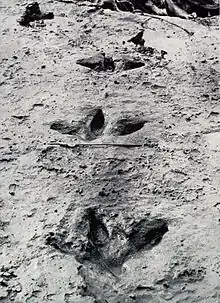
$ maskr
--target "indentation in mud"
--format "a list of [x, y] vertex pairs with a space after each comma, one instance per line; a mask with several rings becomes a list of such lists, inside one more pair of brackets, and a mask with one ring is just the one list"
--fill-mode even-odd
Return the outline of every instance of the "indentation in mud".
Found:
[[174, 279], [175, 282], [180, 282], [180, 281], [184, 282], [193, 283], [194, 282], [203, 280], [205, 273], [205, 269], [203, 268], [193, 269], [195, 268], [186, 268], [179, 272]]
[[100, 109], [94, 109], [90, 111], [90, 113], [85, 116], [79, 121], [70, 123], [66, 121], [62, 120], [57, 120], [50, 123], [50, 129], [55, 130], [63, 134], [76, 136], [84, 140], [91, 140], [101, 135], [104, 129], [105, 123], [105, 119], [103, 111], [99, 108]]
[[133, 119], [131, 118], [122, 118], [116, 122], [112, 130], [112, 134], [116, 135], [123, 136], [136, 132], [143, 128], [146, 122], [147, 121]]
[[163, 236], [168, 230], [168, 225], [165, 219], [157, 218], [153, 218], [148, 215], [141, 218], [133, 218], [122, 213], [118, 214], [113, 212], [103, 210], [95, 208], [88, 208], [75, 211], [72, 215], [62, 219], [56, 233], [52, 233], [46, 238], [46, 243], [65, 253], [73, 254], [79, 262], [89, 261], [112, 273], [112, 269], [119, 267], [130, 257], [143, 249], [149, 249], [156, 245], [161, 241]]
[[145, 65], [146, 64], [139, 59], [127, 57], [123, 57], [125, 58], [122, 58], [122, 69], [125, 70], [129, 70], [139, 68]]
[[168, 231], [168, 227], [166, 223], [162, 220], [161, 219], [147, 220], [144, 218], [137, 222], [134, 222], [131, 231], [128, 236], [130, 241], [131, 241], [133, 246], [138, 250], [143, 248], [148, 244], [155, 245], [161, 241], [164, 234]]
[[115, 64], [112, 58], [107, 56], [106, 57], [104, 53], [99, 53], [99, 54], [86, 58], [78, 59], [76, 62], [76, 64], [92, 69], [98, 72], [103, 71], [114, 71], [115, 69]]
[[92, 120], [90, 124], [90, 130], [93, 135], [97, 136], [101, 134], [103, 130], [105, 122], [105, 119], [104, 114], [102, 110], [103, 109], [98, 109], [93, 118], [92, 119]]
[[193, 268], [191, 268], [187, 266], [180, 268], [179, 269], [177, 265], [177, 268], [172, 268], [171, 272], [161, 280], [155, 281], [155, 285], [160, 285], [162, 284], [166, 289], [170, 289], [171, 291], [175, 293], [177, 291], [181, 288], [182, 288], [182, 285], [186, 286], [186, 285], [191, 283], [195, 283], [204, 279], [206, 272], [205, 268], [201, 267]]
[[61, 120], [57, 120], [50, 123], [50, 129], [55, 130], [61, 133], [61, 134], [74, 135], [79, 131], [81, 127], [80, 123], [73, 125], [65, 121]]

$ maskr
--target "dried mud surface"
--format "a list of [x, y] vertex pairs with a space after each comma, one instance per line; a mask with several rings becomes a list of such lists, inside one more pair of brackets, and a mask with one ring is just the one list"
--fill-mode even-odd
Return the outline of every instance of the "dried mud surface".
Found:
[[[220, 236], [220, 126], [218, 46], [218, 16], [194, 21], [167, 17], [163, 18], [194, 32], [193, 37], [176, 27], [148, 17], [126, 12], [94, 11], [92, 3], [84, 1], [40, 1], [40, 5], [45, 12], [54, 12], [54, 19], [37, 21], [29, 27], [20, 26], [17, 20], [25, 10], [26, 3], [16, 0], [0, 1], [1, 38], [0, 55], [1, 140], [0, 179], [0, 301], [22, 303], [56, 302], [75, 303], [104, 303], [185, 302], [220, 303], [220, 263], [219, 258]], [[144, 21], [144, 37], [146, 49], [142, 50], [127, 41], [141, 30]], [[168, 53], [161, 56], [161, 50]]]

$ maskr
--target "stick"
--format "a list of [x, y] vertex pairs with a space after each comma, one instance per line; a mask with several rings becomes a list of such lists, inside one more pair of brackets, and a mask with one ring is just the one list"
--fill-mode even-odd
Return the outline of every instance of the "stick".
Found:
[[186, 151], [190, 152], [195, 151], [199, 151], [199, 149], [197, 148], [191, 147], [193, 148], [186, 148], [182, 147], [178, 148], [162, 147], [158, 146], [157, 144], [153, 144], [145, 142], [146, 143], [140, 144], [130, 144], [110, 143], [102, 143], [98, 144], [83, 143], [79, 143], [72, 145], [62, 142], [50, 142], [49, 145], [52, 146], [60, 146], [69, 149], [74, 149], [78, 147], [92, 147], [96, 148], [105, 147], [115, 147], [132, 148], [142, 148], [147, 147], [152, 148], [156, 148], [156, 150], [161, 151]]
[[[147, 144], [129, 144], [111, 143], [102, 143], [96, 144], [84, 143], [80, 143], [72, 145], [68, 144], [69, 143], [59, 142], [50, 142], [50, 145], [57, 145], [59, 146], [68, 148], [73, 149], [79, 147], [92, 147], [97, 148], [105, 146], [106, 147], [118, 147], [131, 148], [135, 148], [140, 147], [147, 146]], [[148, 144], [151, 148], [152, 146]]]
[[[191, 32], [179, 25], [170, 21], [166, 20], [159, 16], [152, 15], [147, 13], [143, 13], [144, 15], [145, 17], [145, 15], [150, 17], [151, 18], [163, 21], [164, 22], [177, 27], [183, 30], [184, 31], [190, 36], [194, 35], [194, 32]], [[142, 23], [144, 26], [145, 22], [149, 21], [149, 19], [145, 21]]]

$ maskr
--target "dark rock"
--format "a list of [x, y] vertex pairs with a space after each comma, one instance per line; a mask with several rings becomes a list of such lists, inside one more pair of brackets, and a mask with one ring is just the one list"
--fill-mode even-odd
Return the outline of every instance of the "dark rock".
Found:
[[218, 1], [212, 0], [189, 0], [185, 1], [177, 0], [176, 3], [179, 6], [183, 9], [188, 13], [190, 14], [195, 13], [199, 17], [206, 17], [210, 16], [219, 15], [219, 3], [216, 2]]
[[15, 184], [10, 184], [9, 187], [9, 194], [13, 196], [15, 195], [17, 185]]
[[175, 1], [169, 0], [165, 0], [165, 5], [167, 13], [170, 16], [177, 17], [181, 18], [186, 19], [188, 18], [188, 14], [183, 9], [176, 5], [177, 4], [173, 2]]
[[167, 52], [163, 50], [161, 50], [161, 58], [162, 58], [166, 57], [164, 56], [167, 55]]
[[111, 0], [104, 0], [100, 5], [101, 8], [104, 9], [108, 9], [113, 11], [117, 11], [117, 7], [115, 3], [115, 1]]
[[197, 17], [205, 17], [210, 16], [219, 15], [220, 10], [219, 9], [219, 4], [214, 0], [184, 0], [186, 1], [178, 0], [149, 0], [145, 1], [141, 0], [104, 0], [96, 7], [104, 9], [109, 9], [115, 11], [119, 10], [124, 11], [136, 12], [152, 14], [157, 15], [167, 15], [182, 18], [188, 18], [188, 14], [196, 13]]
[[150, 0], [146, 1], [140, 0], [133, 0], [134, 4], [135, 10], [138, 10], [142, 12], [151, 14], [160, 15], [167, 15], [165, 10], [163, 9], [164, 7], [164, 1], [158, 0]]
[[145, 39], [144, 41], [143, 36], [144, 30], [141, 31], [136, 35], [130, 39], [129, 38], [128, 42], [132, 42], [133, 43], [137, 46], [138, 45], [143, 46], [145, 42]]
[[133, 1], [129, 0], [120, 0], [118, 1], [117, 2], [117, 6], [119, 10], [124, 11], [134, 12], [134, 8]]
[[19, 24], [23, 26], [29, 26], [30, 22], [36, 21], [39, 20], [53, 19], [54, 18], [54, 14], [52, 12], [46, 13], [42, 13], [39, 6], [38, 2], [34, 2], [28, 5], [27, 6], [25, 12], [20, 19], [19, 21], [18, 19]]
[[123, 11], [128, 11], [133, 12], [134, 10], [133, 1], [131, 0], [117, 0], [119, 1], [111, 0], [103, 0], [99, 6], [99, 7], [103, 9], [108, 9], [114, 11], [120, 10]]

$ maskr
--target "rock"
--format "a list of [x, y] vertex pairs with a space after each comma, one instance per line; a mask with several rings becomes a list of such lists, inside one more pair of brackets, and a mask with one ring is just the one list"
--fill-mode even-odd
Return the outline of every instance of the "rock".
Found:
[[128, 11], [132, 12], [134, 11], [134, 7], [133, 2], [132, 0], [117, 0], [119, 1], [111, 0], [104, 0], [98, 5], [103, 9], [109, 9], [113, 11], [117, 11], [119, 10], [124, 11]]
[[38, 2], [34, 2], [28, 5], [27, 6], [25, 12], [22, 16], [18, 21], [20, 25], [25, 26], [29, 26], [30, 22], [36, 21], [39, 20], [52, 19], [54, 18], [54, 14], [52, 12], [46, 13], [42, 13], [39, 6]]
[[210, 16], [219, 15], [219, 5], [218, 1], [212, 0], [206, 0], [208, 1], [200, 0], [189, 0], [185, 1], [179, 0], [175, 0], [176, 4], [189, 14], [193, 14], [199, 17], [206, 17]]
[[162, 58], [166, 57], [164, 56], [167, 55], [167, 52], [163, 50], [161, 50], [161, 58]]
[[151, 14], [162, 15], [167, 15], [166, 11], [163, 8], [163, 1], [155, 1], [150, 0], [146, 1], [139, 0], [135, 0], [134, 3], [134, 5], [135, 9], [140, 10], [142, 12]]
[[144, 46], [145, 40], [144, 41], [143, 36], [144, 30], [141, 31], [136, 35], [135, 36], [128, 40], [128, 42], [132, 42], [133, 43], [137, 46], [140, 45], [140, 46]]
[[102, 9], [108, 9], [113, 11], [117, 11], [117, 6], [114, 0], [106, 0], [102, 1], [99, 5]]
[[13, 196], [15, 195], [15, 193], [17, 185], [15, 184], [10, 184], [9, 187], [9, 194]]
[[188, 14], [182, 9], [175, 4], [172, 0], [165, 0], [165, 5], [167, 13], [170, 16], [172, 16], [181, 18], [186, 19], [188, 18]]
[[131, 0], [118, 0], [117, 2], [117, 6], [119, 10], [124, 11], [134, 12], [134, 8], [133, 1]]

